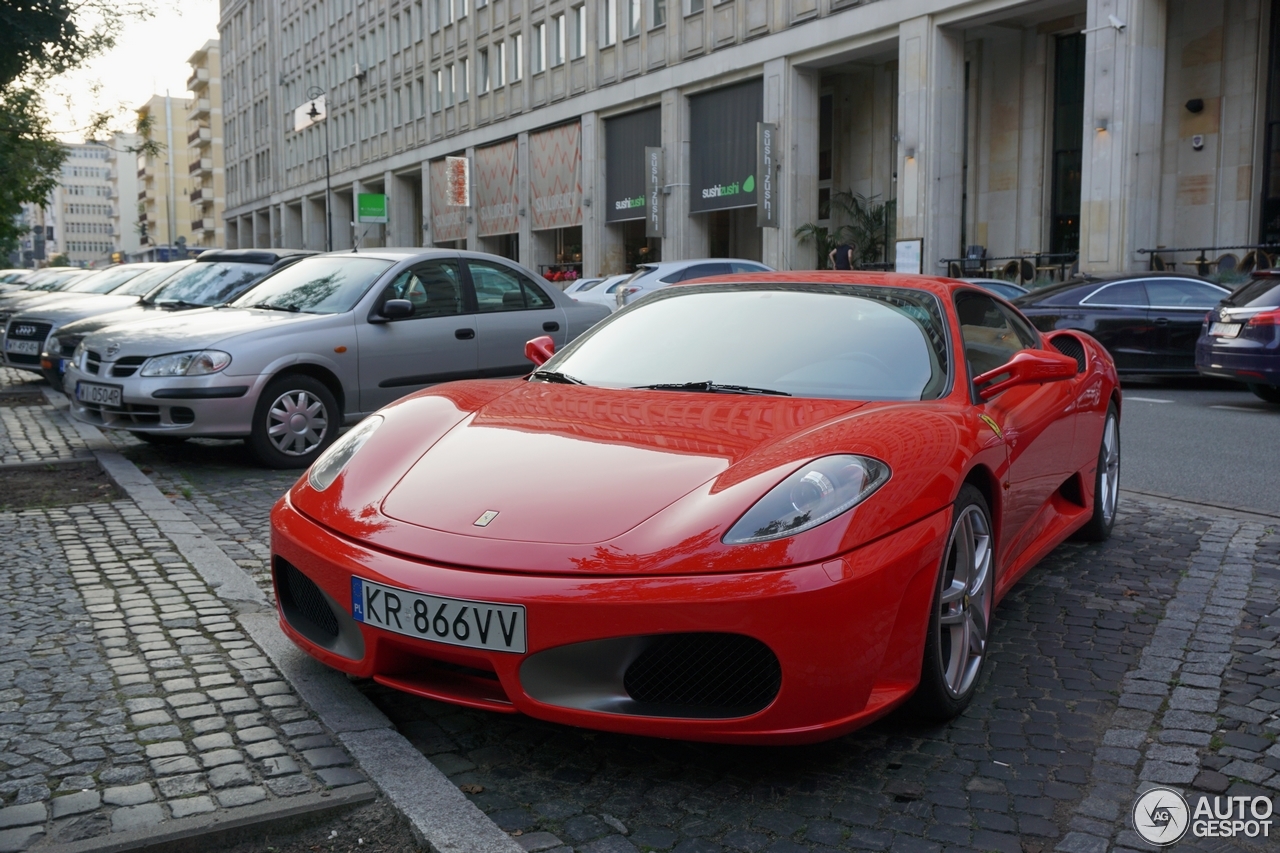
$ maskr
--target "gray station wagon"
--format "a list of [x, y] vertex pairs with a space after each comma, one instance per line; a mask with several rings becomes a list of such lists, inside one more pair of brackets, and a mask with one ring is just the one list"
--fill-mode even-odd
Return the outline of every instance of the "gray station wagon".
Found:
[[305, 467], [335, 438], [339, 427], [425, 386], [449, 380], [520, 375], [532, 370], [523, 348], [530, 339], [548, 334], [561, 347], [609, 314], [606, 307], [578, 303], [521, 266], [498, 256], [449, 250], [381, 249], [311, 256], [274, 273], [230, 303], [143, 322], [113, 325], [85, 336], [70, 358], [64, 383], [76, 418], [103, 428], [128, 430], [155, 443], [198, 437], [244, 437], [263, 464], [282, 468]]

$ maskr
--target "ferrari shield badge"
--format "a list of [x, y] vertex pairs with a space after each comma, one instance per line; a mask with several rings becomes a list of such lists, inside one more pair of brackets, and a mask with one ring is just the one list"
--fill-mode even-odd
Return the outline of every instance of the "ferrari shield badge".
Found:
[[499, 513], [498, 511], [488, 510], [481, 515], [473, 524], [474, 526], [481, 527], [486, 527]]

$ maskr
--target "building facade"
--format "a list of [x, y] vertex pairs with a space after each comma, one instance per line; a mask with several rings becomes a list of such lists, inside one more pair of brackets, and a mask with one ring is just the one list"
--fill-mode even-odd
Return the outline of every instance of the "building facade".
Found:
[[113, 253], [119, 253], [124, 258], [135, 256], [141, 247], [136, 209], [136, 200], [138, 195], [137, 158], [136, 151], [139, 139], [135, 133], [114, 133], [107, 145], [107, 163], [111, 177], [111, 209], [110, 213]]
[[190, 222], [193, 245], [205, 248], [223, 247], [225, 243], [223, 216], [225, 205], [225, 174], [224, 165], [221, 68], [219, 40], [208, 41], [188, 59], [192, 72], [188, 82], [191, 98], [187, 104], [187, 172], [192, 184], [190, 194]]
[[[758, 259], [780, 268], [813, 268], [819, 257], [797, 228], [830, 224], [830, 198], [846, 192], [891, 204], [890, 238], [919, 241], [926, 273], [975, 246], [991, 257], [1077, 253], [1082, 270], [1146, 269], [1157, 250], [1165, 263], [1187, 263], [1195, 255], [1178, 250], [1280, 243], [1279, 157], [1280, 95], [1276, 0], [454, 0], [236, 0], [224, 4], [220, 26], [226, 69], [227, 245], [324, 247], [326, 209], [333, 218], [335, 248], [387, 244], [459, 246], [503, 253], [536, 268], [578, 265], [585, 274], [621, 272], [640, 260], [729, 255]], [[294, 133], [291, 114], [315, 89], [327, 91], [327, 119]], [[358, 195], [386, 194], [387, 224], [353, 224]], [[772, 163], [759, 171], [757, 132], [761, 123], [775, 125]], [[764, 187], [769, 189], [770, 221], [761, 226]], [[326, 195], [326, 151], [333, 191]]]
[[172, 246], [193, 245], [190, 212], [190, 195], [195, 185], [188, 164], [185, 127], [187, 114], [184, 102], [166, 94], [154, 96], [137, 111], [141, 126], [147, 129], [146, 137], [156, 145], [153, 149], [140, 142], [136, 160], [137, 191], [136, 196], [136, 217], [141, 246], [133, 259], [140, 260], [170, 260]]
[[46, 251], [49, 256], [65, 255], [72, 266], [101, 266], [107, 264], [115, 247], [111, 215], [114, 206], [112, 172], [109, 161], [110, 147], [104, 143], [68, 144], [60, 182], [52, 195], [45, 218], [46, 229], [52, 226], [52, 239], [47, 241]]

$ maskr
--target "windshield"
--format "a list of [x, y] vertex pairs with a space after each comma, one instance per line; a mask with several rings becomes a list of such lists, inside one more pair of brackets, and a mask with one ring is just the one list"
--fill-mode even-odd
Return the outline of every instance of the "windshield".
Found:
[[795, 396], [867, 400], [916, 400], [937, 398], [946, 387], [948, 371], [945, 324], [937, 299], [927, 292], [902, 288], [782, 284], [778, 285], [710, 285], [664, 289], [631, 310], [615, 314], [545, 364], [543, 370], [565, 374], [586, 384], [620, 388], [707, 383], [770, 390]]
[[1269, 310], [1280, 308], [1280, 280], [1272, 277], [1264, 277], [1251, 280], [1231, 294], [1224, 302], [1228, 305], [1234, 307], [1245, 307]]
[[179, 261], [159, 265], [148, 269], [130, 280], [124, 285], [112, 291], [112, 295], [131, 296], [144, 296], [163, 282], [195, 261]]
[[135, 278], [149, 269], [149, 265], [128, 265], [108, 269], [82, 278], [67, 288], [67, 292], [101, 294], [111, 292], [123, 284]]
[[188, 305], [209, 306], [226, 302], [238, 296], [268, 272], [269, 266], [262, 264], [228, 262], [197, 262], [179, 272], [146, 298], [146, 302], [158, 305]]
[[36, 283], [30, 285], [24, 289], [35, 291], [59, 291], [64, 290], [84, 275], [80, 270], [69, 271], [54, 273]]
[[375, 279], [392, 266], [392, 262], [378, 259], [342, 256], [322, 256], [302, 260], [279, 271], [253, 290], [233, 303], [235, 308], [265, 308], [319, 314], [334, 314], [350, 311]]

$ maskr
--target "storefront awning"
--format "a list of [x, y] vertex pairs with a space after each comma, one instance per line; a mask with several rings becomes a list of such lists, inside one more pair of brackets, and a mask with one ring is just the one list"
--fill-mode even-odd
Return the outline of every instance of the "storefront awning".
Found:
[[655, 107], [605, 120], [606, 148], [606, 222], [618, 222], [646, 219], [645, 195], [646, 186], [645, 147], [661, 147], [661, 108]]
[[763, 84], [759, 79], [690, 97], [691, 154], [690, 159], [690, 212], [695, 213], [756, 206], [757, 124], [763, 120]]

